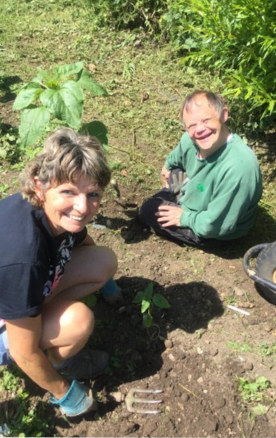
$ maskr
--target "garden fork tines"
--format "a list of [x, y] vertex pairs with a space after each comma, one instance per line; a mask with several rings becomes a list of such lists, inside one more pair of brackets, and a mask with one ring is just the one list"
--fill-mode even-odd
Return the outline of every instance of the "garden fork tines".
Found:
[[159, 410], [152, 410], [144, 408], [139, 408], [136, 404], [136, 403], [141, 404], [158, 404], [163, 402], [163, 400], [162, 399], [158, 400], [149, 399], [145, 398], [140, 398], [134, 395], [137, 393], [142, 393], [157, 394], [163, 392], [162, 390], [156, 389], [157, 390], [144, 389], [132, 388], [125, 397], [125, 401], [127, 409], [130, 412], [146, 414], [156, 414], [162, 412]]

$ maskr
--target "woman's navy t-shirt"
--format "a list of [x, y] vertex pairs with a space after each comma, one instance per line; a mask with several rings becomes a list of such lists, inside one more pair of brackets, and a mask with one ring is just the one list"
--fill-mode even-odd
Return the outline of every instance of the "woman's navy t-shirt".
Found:
[[33, 207], [27, 200], [23, 199], [21, 194], [17, 193], [0, 201], [0, 318], [7, 320], [38, 316], [41, 312], [43, 301], [57, 285], [63, 275], [65, 264], [70, 260], [73, 247], [82, 242], [88, 233], [86, 228], [78, 233], [65, 232], [57, 237], [53, 235], [44, 211]]

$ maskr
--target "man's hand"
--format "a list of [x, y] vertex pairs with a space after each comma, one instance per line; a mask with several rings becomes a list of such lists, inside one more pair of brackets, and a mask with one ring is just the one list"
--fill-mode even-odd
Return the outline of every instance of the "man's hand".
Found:
[[171, 171], [166, 169], [164, 165], [163, 167], [160, 174], [160, 179], [164, 185], [168, 188], [169, 186], [168, 180], [170, 175]]
[[180, 207], [168, 205], [163, 205], [159, 206], [158, 211], [159, 212], [155, 213], [158, 217], [157, 221], [162, 224], [163, 227], [176, 226], [180, 227], [180, 219], [182, 212], [183, 214], [183, 209]]

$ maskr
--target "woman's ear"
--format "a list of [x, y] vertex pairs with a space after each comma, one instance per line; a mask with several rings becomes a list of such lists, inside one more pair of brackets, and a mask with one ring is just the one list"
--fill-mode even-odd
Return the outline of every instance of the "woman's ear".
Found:
[[43, 187], [41, 182], [37, 176], [35, 176], [34, 179], [35, 190], [36, 194], [41, 201], [44, 201], [44, 192]]

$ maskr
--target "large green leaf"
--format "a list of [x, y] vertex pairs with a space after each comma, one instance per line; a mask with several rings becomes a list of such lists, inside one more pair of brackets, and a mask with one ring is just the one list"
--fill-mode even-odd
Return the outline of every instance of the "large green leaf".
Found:
[[55, 117], [71, 127], [78, 130], [79, 129], [82, 115], [84, 97], [83, 92], [80, 86], [74, 81], [67, 81], [59, 90], [49, 89], [45, 90], [40, 96], [41, 102]]
[[80, 74], [79, 78], [77, 82], [82, 88], [89, 91], [93, 93], [93, 95], [97, 96], [101, 95], [108, 96], [108, 94], [105, 88], [94, 81], [89, 71], [85, 69], [83, 69]]
[[81, 130], [88, 135], [96, 137], [101, 143], [104, 147], [107, 152], [108, 146], [108, 133], [107, 128], [105, 124], [99, 121], [94, 121], [87, 124], [82, 125], [82, 126]]
[[21, 147], [25, 148], [35, 143], [39, 139], [50, 120], [50, 113], [48, 109], [44, 107], [39, 107], [33, 106], [30, 108], [24, 109], [21, 114], [21, 123], [19, 128], [19, 132]]
[[40, 83], [45, 83], [53, 79], [49, 72], [41, 68], [38, 69], [38, 73], [37, 75], [32, 81]]
[[37, 99], [43, 90], [39, 84], [35, 82], [31, 82], [21, 90], [17, 96], [14, 102], [13, 106], [13, 110], [20, 110], [27, 107], [33, 102]]
[[60, 66], [54, 66], [52, 70], [55, 78], [58, 79], [74, 74], [78, 74], [83, 68], [83, 62], [79, 62], [72, 64], [68, 64]]

